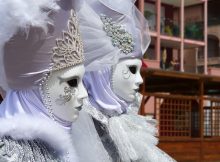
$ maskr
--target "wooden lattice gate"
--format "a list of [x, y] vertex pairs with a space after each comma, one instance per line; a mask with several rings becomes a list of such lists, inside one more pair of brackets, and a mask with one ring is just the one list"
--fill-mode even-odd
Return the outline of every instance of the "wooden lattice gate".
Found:
[[219, 101], [215, 99], [211, 98], [204, 99], [204, 103], [205, 102], [209, 104], [204, 104], [202, 111], [200, 108], [200, 103], [199, 99], [186, 97], [182, 96], [178, 97], [179, 96], [174, 97], [174, 96], [165, 95], [163, 96], [155, 96], [155, 117], [158, 121], [158, 125], [160, 142], [159, 146], [178, 161], [183, 162], [220, 162], [220, 125], [220, 99]]

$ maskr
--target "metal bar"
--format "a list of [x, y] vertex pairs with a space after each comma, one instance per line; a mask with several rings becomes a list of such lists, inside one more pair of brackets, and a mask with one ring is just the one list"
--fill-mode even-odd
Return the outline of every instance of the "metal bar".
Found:
[[160, 61], [161, 57], [160, 59], [160, 53], [161, 53], [160, 51], [161, 47], [160, 32], [161, 28], [160, 30], [161, 26], [160, 28], [161, 14], [160, 16], [161, 12], [161, 0], [156, 0], [156, 11], [157, 15], [156, 22], [157, 22], [156, 27], [156, 31], [157, 35], [156, 40], [156, 46], [155, 44], [156, 48], [156, 60], [159, 61]]
[[204, 97], [204, 100], [208, 100], [216, 102], [220, 102], [220, 98], [212, 97]]
[[180, 22], [181, 30], [180, 28], [181, 32], [180, 30], [181, 35], [181, 39], [180, 52], [180, 71], [183, 72], [184, 70], [184, 0], [181, 0], [180, 13]]
[[203, 158], [203, 148], [204, 132], [204, 109], [203, 111], [204, 103], [204, 97], [203, 99], [204, 91], [204, 83], [201, 79], [199, 82], [200, 86], [199, 92], [200, 92], [199, 104], [200, 108], [199, 113], [200, 111], [200, 137], [201, 139], [200, 143], [201, 147], [200, 152], [200, 161], [202, 162]]
[[213, 137], [213, 102], [211, 102], [211, 137]]
[[138, 8], [142, 14], [143, 12], [144, 14], [144, 0], [139, 0], [138, 3]]
[[197, 96], [188, 96], [173, 94], [169, 94], [155, 93], [151, 93], [145, 92], [144, 95], [147, 96], [152, 96], [159, 97], [168, 98], [183, 99], [193, 99], [191, 100], [195, 99], [195, 100], [200, 98]]
[[204, 73], [206, 74], [208, 73], [207, 64], [208, 66], [207, 60], [208, 46], [207, 48], [208, 44], [208, 35], [207, 37], [208, 31], [208, 1], [206, 0], [204, 0], [204, 40], [205, 44], [204, 49]]

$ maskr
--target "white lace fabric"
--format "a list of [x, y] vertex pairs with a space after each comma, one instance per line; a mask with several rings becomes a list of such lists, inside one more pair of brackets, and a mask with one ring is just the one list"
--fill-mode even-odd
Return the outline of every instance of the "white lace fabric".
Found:
[[106, 126], [109, 134], [116, 146], [120, 156], [123, 162], [131, 162], [135, 161], [140, 162], [176, 162], [171, 157], [161, 150], [156, 146], [158, 143], [158, 139], [155, 137], [157, 133], [156, 123], [158, 123], [154, 119], [143, 116], [138, 115], [134, 113], [127, 114], [123, 114], [119, 116], [115, 116], [110, 118], [106, 116], [96, 109], [87, 101], [85, 105], [84, 103], [83, 109], [94, 118]]

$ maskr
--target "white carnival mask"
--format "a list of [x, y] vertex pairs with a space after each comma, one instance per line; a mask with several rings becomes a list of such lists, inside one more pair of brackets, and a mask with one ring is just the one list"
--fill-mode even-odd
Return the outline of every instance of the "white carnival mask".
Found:
[[143, 83], [143, 80], [140, 74], [140, 70], [142, 63], [140, 59], [125, 59], [127, 60], [122, 60], [113, 68], [112, 81], [112, 87], [115, 94], [121, 98], [128, 102], [133, 102], [135, 99], [135, 95], [137, 92], [141, 83]]
[[45, 105], [49, 112], [50, 117], [54, 119], [57, 117], [63, 120], [71, 122], [75, 121], [78, 118], [79, 112], [83, 103], [83, 99], [87, 97], [87, 93], [83, 85], [82, 80], [85, 70], [83, 63], [84, 61], [83, 46], [78, 27], [78, 22], [75, 14], [73, 10], [71, 10], [69, 19], [67, 25], [67, 30], [63, 31], [62, 38], [56, 38], [56, 46], [52, 50], [53, 55], [52, 56], [52, 66], [51, 70], [47, 76], [43, 79], [41, 85], [41, 89], [43, 101]]
[[[49, 106], [49, 113], [56, 116], [63, 120], [72, 122], [76, 120], [78, 118], [79, 112], [83, 103], [83, 99], [87, 97], [87, 93], [82, 82], [82, 78], [85, 72], [84, 64], [80, 64], [75, 66], [52, 72], [45, 83], [42, 85], [42, 89], [46, 102], [50, 101]], [[44, 95], [46, 94], [47, 96]], [[48, 103], [47, 106], [48, 108]]]

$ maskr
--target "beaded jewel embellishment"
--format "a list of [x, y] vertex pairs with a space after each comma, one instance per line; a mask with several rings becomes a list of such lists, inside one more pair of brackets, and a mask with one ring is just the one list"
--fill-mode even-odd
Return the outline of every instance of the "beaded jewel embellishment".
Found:
[[62, 95], [59, 95], [59, 98], [55, 101], [57, 105], [64, 105], [71, 100], [72, 96], [76, 94], [75, 93], [76, 89], [75, 88], [73, 89], [69, 87], [65, 87], [64, 90], [64, 95], [60, 94]]
[[79, 27], [78, 22], [75, 14], [73, 10], [71, 10], [71, 14], [69, 19], [68, 22], [68, 29], [67, 31], [63, 31], [63, 35], [62, 39], [56, 39], [56, 48], [55, 46], [52, 50], [53, 53], [52, 58], [53, 65], [52, 70], [59, 70], [68, 67], [80, 64], [81, 63], [84, 61], [83, 49], [83, 45], [81, 37], [80, 38]]
[[112, 21], [112, 18], [110, 18], [103, 14], [102, 15], [101, 13], [100, 18], [104, 26], [103, 27], [104, 30], [107, 34], [107, 36], [111, 37], [112, 41], [112, 45], [118, 47], [121, 51], [122, 53], [126, 54], [131, 53], [134, 49], [134, 42], [131, 34], [129, 33], [124, 29], [123, 29], [121, 25], [119, 25]]

